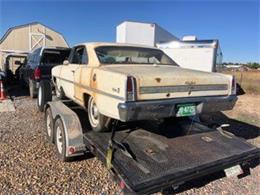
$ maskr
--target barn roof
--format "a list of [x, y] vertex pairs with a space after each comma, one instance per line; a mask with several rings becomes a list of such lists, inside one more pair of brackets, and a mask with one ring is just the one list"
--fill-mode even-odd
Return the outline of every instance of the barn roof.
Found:
[[0, 40], [0, 45], [11, 32], [12, 31], [16, 29], [26, 27], [26, 26], [39, 24], [46, 27], [59, 34], [62, 36], [66, 43], [68, 46], [68, 44], [62, 33], [59, 32], [55, 30], [54, 29], [47, 26], [39, 22], [30, 22], [32, 23], [28, 23], [20, 25], [19, 25], [9, 28]]

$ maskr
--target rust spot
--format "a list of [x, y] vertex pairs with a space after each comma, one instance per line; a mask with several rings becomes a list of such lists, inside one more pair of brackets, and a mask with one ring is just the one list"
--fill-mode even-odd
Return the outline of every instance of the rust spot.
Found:
[[168, 93], [167, 92], [166, 97], [170, 97], [170, 93]]
[[185, 81], [185, 84], [188, 85], [196, 85], [196, 82], [194, 81]]
[[96, 80], [96, 74], [94, 74], [92, 78], [95, 83]]
[[159, 84], [161, 82], [161, 78], [155, 78], [155, 79]]
[[[90, 79], [91, 77], [90, 82], [90, 87], [93, 89], [97, 89], [97, 79], [96, 81], [97, 77], [96, 79], [96, 74], [93, 68], [91, 71], [91, 72], [90, 76], [91, 75]], [[91, 94], [95, 101], [96, 101], [96, 96], [95, 92], [91, 92], [93, 93]]]

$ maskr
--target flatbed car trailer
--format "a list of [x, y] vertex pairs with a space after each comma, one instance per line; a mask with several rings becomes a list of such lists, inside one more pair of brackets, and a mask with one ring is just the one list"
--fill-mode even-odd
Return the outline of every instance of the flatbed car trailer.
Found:
[[148, 194], [160, 191], [169, 187], [176, 187], [188, 181], [220, 171], [225, 171], [226, 175], [239, 175], [244, 171], [257, 165], [259, 161], [260, 153], [260, 149], [246, 142], [246, 140], [239, 138], [221, 129], [216, 130], [208, 127], [196, 121], [189, 119], [179, 119], [174, 122], [170, 122], [166, 125], [149, 122], [130, 123], [126, 125], [114, 122], [111, 131], [99, 133], [90, 130], [85, 111], [71, 101], [67, 100], [49, 101], [45, 106], [45, 116], [47, 135], [50, 142], [55, 143], [58, 155], [60, 159], [65, 161], [69, 160], [73, 157], [83, 155], [89, 152], [93, 154], [107, 166], [125, 192], [133, 194]]

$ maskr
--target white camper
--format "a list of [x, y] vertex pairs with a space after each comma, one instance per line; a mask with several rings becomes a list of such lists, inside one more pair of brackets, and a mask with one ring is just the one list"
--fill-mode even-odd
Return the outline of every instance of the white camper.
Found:
[[165, 43], [157, 44], [157, 47], [161, 49], [178, 64], [182, 67], [185, 68], [204, 71], [211, 72], [215, 72], [221, 69], [222, 67], [222, 53], [219, 44], [218, 40], [189, 40], [186, 38], [182, 40], [184, 41], [173, 41]]
[[117, 26], [116, 33], [116, 41], [119, 43], [127, 43], [145, 45], [158, 47], [166, 53], [175, 61], [182, 67], [197, 70], [212, 72], [214, 72], [221, 68], [222, 58], [222, 53], [219, 44], [218, 40], [197, 40], [197, 36], [186, 36], [181, 40], [155, 23], [145, 23], [125, 21]]

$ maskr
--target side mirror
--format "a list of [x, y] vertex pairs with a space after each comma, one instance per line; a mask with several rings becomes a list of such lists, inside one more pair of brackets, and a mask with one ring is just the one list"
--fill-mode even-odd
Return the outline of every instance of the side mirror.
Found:
[[68, 65], [69, 63], [69, 61], [68, 60], [64, 60], [63, 63], [63, 65]]

